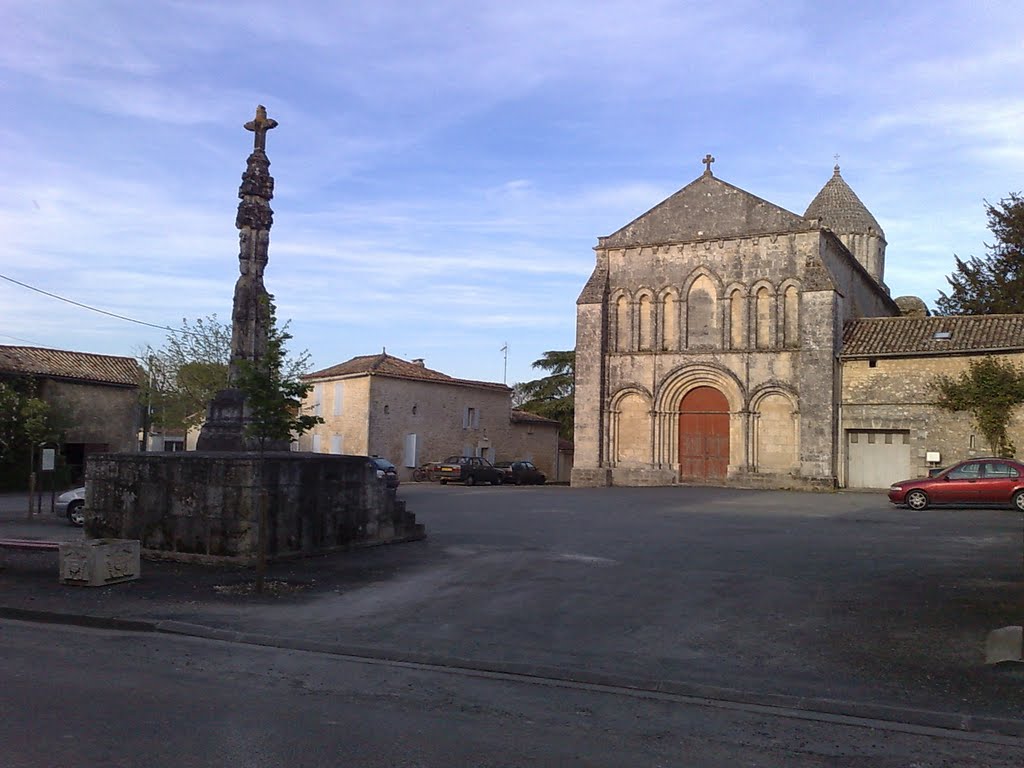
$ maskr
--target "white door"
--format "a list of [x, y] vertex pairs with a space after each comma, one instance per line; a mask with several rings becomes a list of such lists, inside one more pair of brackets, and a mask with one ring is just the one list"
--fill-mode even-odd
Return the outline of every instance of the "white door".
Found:
[[911, 446], [908, 432], [900, 431], [866, 430], [847, 430], [847, 453], [848, 459], [847, 488], [887, 488], [892, 483], [912, 476]]

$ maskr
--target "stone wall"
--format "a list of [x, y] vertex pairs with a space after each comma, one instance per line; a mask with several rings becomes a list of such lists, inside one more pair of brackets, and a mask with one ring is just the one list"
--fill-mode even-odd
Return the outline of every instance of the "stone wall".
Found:
[[[909, 431], [913, 476], [924, 476], [930, 467], [926, 459], [926, 452], [939, 452], [943, 467], [970, 457], [992, 455], [992, 449], [987, 444], [968, 413], [944, 411], [933, 405], [937, 395], [928, 385], [938, 375], [957, 376], [968, 369], [971, 360], [979, 356], [961, 355], [847, 360], [842, 361], [842, 436], [849, 430], [890, 430]], [[1019, 450], [1024, 450], [1024, 408], [1018, 407], [1011, 418], [1008, 434]], [[845, 485], [846, 441], [841, 439], [841, 482]], [[998, 355], [1018, 365], [1024, 364], [1024, 353]]]
[[95, 383], [77, 382], [49, 379], [41, 379], [40, 397], [50, 404], [68, 424], [65, 443], [104, 444], [112, 451], [132, 452], [138, 450], [138, 431], [140, 427], [140, 407], [137, 388]]
[[425, 532], [395, 493], [384, 488], [365, 457], [291, 453], [268, 453], [261, 459], [259, 454], [189, 452], [166, 454], [100, 454], [89, 457], [86, 475], [86, 535], [90, 538], [139, 539], [144, 549], [174, 556], [195, 556], [251, 560], [257, 552], [261, 488], [268, 491], [268, 555], [274, 557], [309, 555], [341, 548], [422, 538]]

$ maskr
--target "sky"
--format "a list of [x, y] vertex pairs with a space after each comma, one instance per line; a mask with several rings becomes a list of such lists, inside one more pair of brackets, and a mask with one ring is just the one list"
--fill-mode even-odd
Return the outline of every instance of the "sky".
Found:
[[838, 154], [843, 176], [880, 223], [888, 241], [885, 278], [893, 296], [918, 295], [931, 307], [954, 267], [954, 256], [983, 255], [990, 239], [983, 205], [1024, 189], [1024, 18], [1018, 2], [843, 2], [631, 0], [430, 0], [277, 1], [251, 0], [0, 0], [0, 343], [132, 356], [165, 343], [166, 331], [87, 310], [37, 291], [161, 327], [212, 315], [227, 322], [238, 271], [237, 190], [253, 138], [243, 127], [261, 103], [280, 125], [268, 134], [267, 151], [276, 185], [266, 284], [293, 335], [292, 350], [308, 349], [314, 370], [383, 350], [460, 378], [512, 383], [542, 376], [530, 364], [547, 352], [575, 345], [575, 302], [593, 267], [597, 237], [609, 235], [698, 177], [710, 151], [717, 177], [800, 215], [830, 176]]

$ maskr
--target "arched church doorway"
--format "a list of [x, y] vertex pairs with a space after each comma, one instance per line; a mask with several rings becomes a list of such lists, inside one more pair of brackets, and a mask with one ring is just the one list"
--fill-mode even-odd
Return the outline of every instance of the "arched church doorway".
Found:
[[725, 480], [729, 459], [729, 406], [724, 394], [714, 387], [702, 386], [689, 391], [683, 398], [680, 405], [679, 442], [680, 479], [694, 481]]

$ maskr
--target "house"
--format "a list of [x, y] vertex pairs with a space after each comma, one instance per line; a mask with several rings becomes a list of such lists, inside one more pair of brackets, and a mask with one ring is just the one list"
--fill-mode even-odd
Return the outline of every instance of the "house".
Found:
[[453, 455], [481, 456], [491, 461], [529, 459], [553, 478], [557, 468], [558, 422], [511, 409], [511, 389], [503, 384], [461, 379], [427, 368], [422, 359], [407, 361], [384, 353], [358, 357], [302, 377], [314, 386], [303, 404], [303, 412], [320, 416], [325, 421], [298, 439], [298, 450], [335, 454], [378, 455], [388, 458], [398, 467], [401, 480], [410, 480], [413, 467]]
[[22, 346], [0, 346], [0, 379], [30, 378], [37, 384], [37, 396], [49, 404], [56, 419], [64, 429], [64, 438], [61, 450], [74, 479], [79, 480], [88, 454], [108, 451], [133, 452], [138, 450], [140, 424], [139, 387], [142, 371], [134, 358]]
[[978, 354], [1024, 355], [1024, 331], [1019, 318], [932, 318], [914, 296], [893, 300], [884, 282], [886, 239], [880, 224], [844, 180], [838, 167], [801, 216], [713, 176], [709, 154], [700, 177], [611, 235], [597, 239], [595, 268], [577, 300], [574, 485], [664, 485], [678, 482], [770, 487], [884, 486], [903, 477], [925, 473], [937, 453], [945, 464], [990, 448], [981, 445], [967, 415], [939, 411], [926, 387], [934, 374], [959, 372]]

